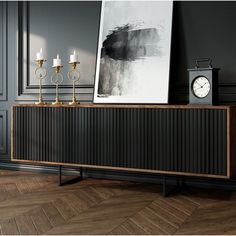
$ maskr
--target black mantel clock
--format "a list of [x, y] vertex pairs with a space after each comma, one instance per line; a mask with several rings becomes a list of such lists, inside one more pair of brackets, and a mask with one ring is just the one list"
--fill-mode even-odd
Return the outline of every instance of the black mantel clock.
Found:
[[[218, 73], [219, 69], [217, 68], [213, 68], [211, 64], [212, 60], [208, 58], [203, 58], [205, 59], [197, 59], [195, 64], [195, 68], [193, 69], [188, 69], [189, 73], [189, 103], [192, 104], [198, 104], [213, 105], [217, 104], [218, 100]], [[199, 68], [199, 62], [208, 62], [208, 67], [204, 68]]]

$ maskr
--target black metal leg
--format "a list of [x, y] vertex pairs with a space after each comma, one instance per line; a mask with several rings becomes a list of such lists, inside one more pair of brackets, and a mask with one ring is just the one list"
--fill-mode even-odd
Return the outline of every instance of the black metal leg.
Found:
[[176, 185], [178, 189], [180, 186], [180, 176], [176, 176]]
[[59, 178], [59, 186], [63, 186], [64, 185], [75, 183], [83, 179], [83, 170], [81, 166], [80, 168], [80, 176], [77, 177], [64, 182], [62, 182], [62, 167], [63, 166], [59, 165], [59, 170], [58, 174]]
[[166, 187], [166, 177], [167, 176], [163, 175], [163, 196], [166, 197], [167, 196]]
[[182, 186], [180, 187], [185, 188], [186, 188], [186, 185], [185, 176], [182, 176], [181, 180], [181, 184]]
[[83, 169], [84, 168], [80, 167], [80, 176], [82, 180], [83, 178]]
[[62, 167], [63, 166], [59, 165], [59, 186], [63, 185], [62, 184], [61, 178], [62, 176]]
[[166, 179], [166, 175], [163, 175], [163, 196], [166, 197], [170, 194], [182, 191], [186, 186], [185, 180], [185, 176], [176, 176], [176, 186], [171, 186], [168, 188], [167, 189]]

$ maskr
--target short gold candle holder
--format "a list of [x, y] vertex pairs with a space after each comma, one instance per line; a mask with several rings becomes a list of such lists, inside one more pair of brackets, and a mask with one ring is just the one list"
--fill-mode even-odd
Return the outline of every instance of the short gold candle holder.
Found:
[[43, 69], [43, 63], [47, 61], [45, 60], [36, 60], [36, 61], [38, 65], [38, 66], [35, 71], [36, 78], [39, 80], [39, 98], [38, 102], [35, 102], [36, 105], [46, 105], [47, 103], [43, 101], [42, 92], [42, 81], [47, 75], [47, 71], [44, 67]]
[[80, 104], [79, 101], [77, 101], [75, 94], [75, 84], [78, 80], [79, 82], [80, 75], [79, 71], [76, 68], [78, 63], [79, 64], [81, 63], [79, 62], [70, 62], [68, 63], [72, 65], [72, 69], [68, 72], [68, 79], [72, 81], [73, 85], [73, 90], [72, 101], [68, 103], [70, 104], [68, 105], [76, 105]]
[[51, 81], [56, 87], [56, 93], [55, 102], [52, 103], [52, 105], [61, 105], [63, 104], [60, 100], [58, 93], [58, 89], [59, 85], [63, 82], [63, 76], [60, 72], [60, 71], [62, 67], [63, 66], [53, 66], [54, 69], [55, 67], [55, 71], [51, 77]]

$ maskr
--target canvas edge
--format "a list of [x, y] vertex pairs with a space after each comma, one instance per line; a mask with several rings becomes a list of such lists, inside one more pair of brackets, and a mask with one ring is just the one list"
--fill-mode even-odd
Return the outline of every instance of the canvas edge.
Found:
[[97, 52], [96, 60], [95, 77], [94, 93], [93, 96], [93, 103], [100, 103], [96, 101], [97, 95], [98, 85], [99, 81], [100, 65], [101, 51], [102, 41], [103, 25], [104, 15], [105, 1], [103, 0], [102, 1], [100, 13], [99, 31], [98, 35]]

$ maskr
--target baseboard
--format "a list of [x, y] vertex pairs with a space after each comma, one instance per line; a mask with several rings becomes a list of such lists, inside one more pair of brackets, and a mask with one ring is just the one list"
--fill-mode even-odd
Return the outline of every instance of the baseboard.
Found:
[[[151, 174], [131, 172], [121, 171], [104, 170], [96, 169], [89, 169], [85, 168], [83, 172], [84, 177], [98, 178], [103, 179], [124, 180], [128, 181], [137, 182], [147, 183], [162, 184], [163, 179], [163, 175], [157, 174]], [[185, 177], [185, 181], [187, 186], [206, 188], [228, 190], [236, 190], [236, 180], [235, 178], [228, 180], [216, 179], [193, 177]], [[58, 174], [58, 167], [54, 166], [38, 165], [19, 164], [10, 162], [0, 162], [0, 169], [16, 170], [27, 171], [31, 171], [44, 174]], [[70, 168], [67, 167], [63, 168], [63, 175], [78, 175], [78, 172], [76, 168]], [[166, 178], [167, 184], [174, 185], [176, 184], [176, 176], [171, 175], [167, 175]]]
[[[11, 162], [7, 161], [9, 162], [0, 162], [0, 168], [3, 169], [13, 170], [22, 171], [30, 171], [38, 173], [47, 174], [58, 174], [58, 167], [56, 166], [39, 165], [21, 164]], [[77, 175], [77, 171], [73, 168], [74, 169], [68, 168], [64, 168], [63, 170], [63, 174], [68, 175]]]

